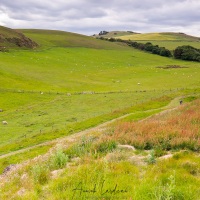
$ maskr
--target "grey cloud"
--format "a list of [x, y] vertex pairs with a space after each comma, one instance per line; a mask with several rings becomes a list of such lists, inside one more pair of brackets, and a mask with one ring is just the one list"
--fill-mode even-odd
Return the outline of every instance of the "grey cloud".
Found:
[[117, 0], [101, 0], [97, 1], [93, 0], [43, 0], [44, 1], [36, 0], [17, 0], [13, 1], [9, 0], [1, 0], [0, 7], [0, 24], [4, 24], [8, 26], [23, 28], [40, 28], [59, 29], [74, 32], [78, 32], [87, 34], [94, 33], [103, 29], [112, 30], [131, 30], [141, 32], [150, 30], [156, 32], [162, 30], [177, 31], [182, 30], [186, 27], [197, 35], [200, 35], [199, 28], [198, 28], [200, 16], [200, 0], [144, 0], [140, 1], [136, 0], [123, 0], [125, 1]]

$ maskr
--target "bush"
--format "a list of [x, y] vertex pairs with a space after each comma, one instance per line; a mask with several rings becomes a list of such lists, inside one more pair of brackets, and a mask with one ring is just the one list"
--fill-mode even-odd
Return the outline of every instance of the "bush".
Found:
[[63, 151], [61, 147], [59, 147], [56, 151], [50, 158], [49, 163], [50, 161], [50, 168], [53, 169], [59, 169], [65, 167], [68, 160], [69, 160], [68, 157]]
[[174, 52], [174, 58], [179, 59], [185, 60], [196, 61], [200, 61], [200, 49], [198, 49], [188, 45], [183, 45], [185, 46], [180, 46], [175, 49]]
[[156, 163], [155, 152], [156, 151], [152, 150], [149, 155], [147, 159], [147, 163], [150, 164], [155, 164]]
[[110, 152], [111, 152], [115, 149], [116, 149], [117, 146], [116, 141], [112, 140], [110, 141], [101, 141], [95, 144], [94, 147], [93, 146], [95, 152], [97, 153], [104, 154]]
[[84, 155], [90, 152], [91, 151], [91, 147], [92, 143], [95, 139], [96, 138], [92, 137], [87, 138], [83, 137], [80, 142], [73, 145], [65, 151], [70, 157], [74, 157], [79, 156], [79, 157]]
[[160, 50], [159, 55], [167, 57], [171, 57], [172, 56], [171, 52], [167, 49], [163, 47], [161, 47]]
[[40, 165], [38, 164], [32, 167], [32, 174], [35, 182], [40, 184], [44, 184], [44, 183], [48, 182], [50, 176], [50, 172], [48, 167], [45, 165]]

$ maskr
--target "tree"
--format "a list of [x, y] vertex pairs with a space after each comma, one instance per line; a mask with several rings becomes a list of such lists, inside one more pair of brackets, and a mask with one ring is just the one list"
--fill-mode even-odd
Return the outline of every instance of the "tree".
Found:
[[179, 59], [185, 60], [196, 61], [200, 61], [200, 49], [198, 49], [188, 45], [183, 45], [185, 46], [180, 46], [175, 49], [174, 52], [174, 58]]

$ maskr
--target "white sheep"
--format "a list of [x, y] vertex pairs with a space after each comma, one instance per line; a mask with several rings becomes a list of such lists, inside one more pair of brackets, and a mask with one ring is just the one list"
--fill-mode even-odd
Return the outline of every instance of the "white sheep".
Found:
[[2, 121], [3, 126], [4, 125], [8, 125], [8, 122], [6, 121]]

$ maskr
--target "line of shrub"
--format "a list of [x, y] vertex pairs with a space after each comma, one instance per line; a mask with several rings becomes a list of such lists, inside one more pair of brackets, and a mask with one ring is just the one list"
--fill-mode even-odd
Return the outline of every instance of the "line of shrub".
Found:
[[107, 38], [101, 37], [98, 39], [105, 40], [112, 42], [119, 42], [126, 43], [127, 45], [143, 51], [150, 52], [153, 54], [155, 54], [166, 57], [173, 57], [176, 59], [186, 60], [191, 61], [196, 61], [200, 62], [200, 49], [198, 49], [188, 45], [179, 46], [174, 50], [172, 52], [164, 47], [160, 47], [157, 45], [153, 45], [152, 43], [148, 42], [144, 44], [145, 43], [141, 43], [134, 41], [128, 40], [124, 40], [117, 38]]
[[160, 47], [157, 45], [153, 45], [152, 43], [148, 42], [146, 44], [133, 41], [129, 40], [124, 40], [116, 38], [109, 38], [109, 39], [107, 38], [101, 37], [98, 39], [105, 40], [112, 42], [119, 42], [126, 43], [127, 45], [143, 51], [150, 52], [154, 54], [155, 54], [166, 57], [172, 57], [172, 55], [171, 51], [167, 49], [164, 47]]

